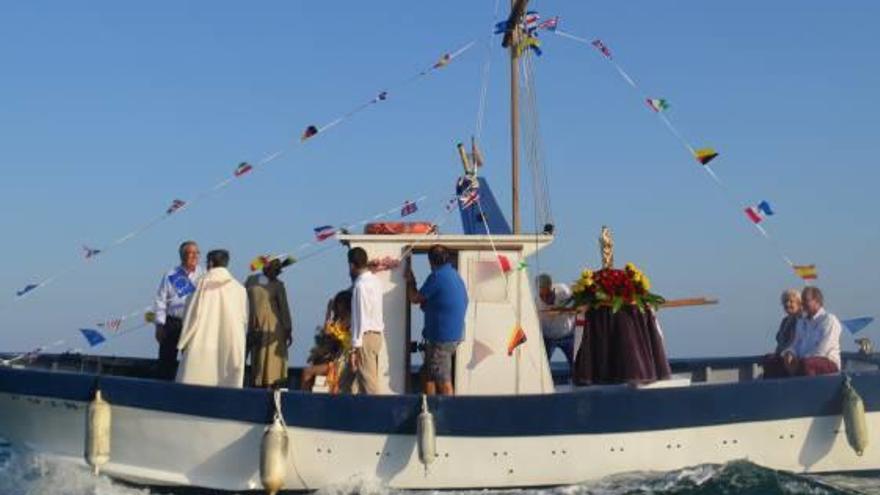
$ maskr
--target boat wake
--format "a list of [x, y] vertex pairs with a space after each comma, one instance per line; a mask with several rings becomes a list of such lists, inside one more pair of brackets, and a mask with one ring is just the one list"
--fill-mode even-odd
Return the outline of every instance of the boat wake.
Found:
[[[457, 491], [456, 495], [526, 495], [750, 495], [805, 495], [880, 494], [880, 478], [868, 478], [841, 476], [803, 476], [771, 470], [743, 461], [721, 465], [704, 465], [663, 473], [631, 473], [577, 485], [542, 489]], [[174, 490], [151, 491], [132, 487], [114, 482], [105, 477], [94, 477], [84, 467], [49, 460], [13, 449], [0, 439], [0, 495], [174, 495]], [[321, 495], [406, 495], [426, 492], [412, 492], [391, 490], [381, 485], [378, 480], [354, 478], [349, 482], [317, 491]], [[186, 494], [198, 493], [187, 489]]]

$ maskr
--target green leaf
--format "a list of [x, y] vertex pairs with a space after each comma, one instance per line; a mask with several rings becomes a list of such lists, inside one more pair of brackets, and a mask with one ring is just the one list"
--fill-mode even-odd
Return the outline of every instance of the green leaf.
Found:
[[616, 313], [620, 310], [623, 305], [624, 302], [622, 297], [620, 296], [615, 296], [612, 301], [612, 313]]

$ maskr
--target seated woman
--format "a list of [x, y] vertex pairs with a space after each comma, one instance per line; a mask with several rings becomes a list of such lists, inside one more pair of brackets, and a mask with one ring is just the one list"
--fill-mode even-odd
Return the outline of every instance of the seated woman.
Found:
[[352, 294], [350, 290], [338, 292], [328, 304], [324, 326], [318, 330], [315, 336], [315, 345], [310, 351], [307, 361], [309, 365], [303, 370], [301, 382], [301, 390], [311, 390], [317, 376], [326, 376], [327, 383], [330, 393], [338, 393], [340, 389], [340, 379], [343, 375], [348, 361], [351, 343], [350, 338], [351, 304]]
[[800, 292], [795, 289], [787, 289], [781, 296], [781, 302], [785, 315], [780, 324], [776, 337], [777, 346], [774, 354], [779, 355], [794, 343], [795, 333], [797, 322], [802, 314], [802, 304]]

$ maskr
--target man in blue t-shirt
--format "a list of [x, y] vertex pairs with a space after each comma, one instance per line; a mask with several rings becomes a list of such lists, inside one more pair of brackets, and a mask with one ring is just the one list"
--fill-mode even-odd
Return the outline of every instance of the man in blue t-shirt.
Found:
[[467, 289], [456, 269], [451, 265], [449, 252], [444, 246], [434, 245], [428, 250], [428, 257], [432, 272], [418, 291], [416, 287], [416, 281], [411, 269], [407, 274], [407, 292], [409, 300], [412, 304], [419, 304], [424, 312], [424, 322], [423, 337], [425, 341], [425, 353], [422, 374], [424, 394], [433, 395], [438, 392], [442, 395], [454, 395], [454, 389], [452, 379], [452, 361], [457, 347], [463, 338], [465, 313], [468, 305]]

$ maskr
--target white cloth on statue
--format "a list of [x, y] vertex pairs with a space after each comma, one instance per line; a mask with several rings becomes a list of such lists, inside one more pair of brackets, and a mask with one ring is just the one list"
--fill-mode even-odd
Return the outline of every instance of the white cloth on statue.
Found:
[[575, 314], [566, 312], [554, 314], [542, 312], [545, 310], [554, 309], [566, 303], [572, 297], [572, 292], [568, 285], [561, 283], [555, 283], [551, 287], [554, 298], [551, 304], [546, 303], [539, 295], [536, 301], [539, 312], [539, 319], [543, 337], [549, 339], [554, 340], [572, 336], [575, 326]]
[[824, 357], [834, 362], [841, 370], [840, 341], [842, 327], [837, 317], [821, 308], [813, 318], [803, 317], [799, 318], [796, 325], [795, 338], [791, 346], [786, 350], [793, 352], [797, 358], [817, 357]]
[[364, 331], [384, 332], [383, 302], [384, 290], [382, 282], [376, 275], [366, 270], [355, 279], [352, 297], [351, 333], [352, 346], [356, 348], [361, 347]]
[[218, 267], [210, 270], [199, 280], [196, 290], [187, 308], [178, 348], [182, 353], [176, 381], [181, 383], [238, 388], [242, 388], [245, 365], [246, 331], [248, 320], [248, 300], [245, 288], [233, 278], [227, 269]]

